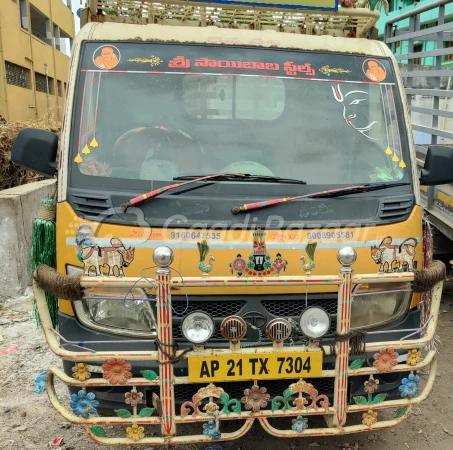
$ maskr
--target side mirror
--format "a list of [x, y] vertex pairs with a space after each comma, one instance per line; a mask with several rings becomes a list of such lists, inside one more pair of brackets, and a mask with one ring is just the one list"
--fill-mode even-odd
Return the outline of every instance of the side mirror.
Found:
[[53, 177], [57, 172], [57, 164], [56, 159], [58, 148], [58, 136], [51, 132], [43, 130], [31, 128], [24, 128], [18, 135], [15, 141], [12, 149], [11, 158], [14, 163], [36, 173], [49, 177]]
[[439, 145], [433, 145], [428, 147], [424, 167], [421, 172], [420, 183], [422, 185], [438, 185], [452, 183], [453, 181], [453, 148]]

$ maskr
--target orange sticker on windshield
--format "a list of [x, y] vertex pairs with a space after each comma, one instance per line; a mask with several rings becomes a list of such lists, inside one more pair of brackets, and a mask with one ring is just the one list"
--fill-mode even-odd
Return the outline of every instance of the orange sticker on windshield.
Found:
[[97, 48], [93, 54], [93, 61], [96, 66], [100, 69], [112, 69], [118, 65], [120, 61], [120, 53], [118, 49], [114, 46], [108, 45]]
[[385, 68], [382, 63], [375, 59], [366, 59], [363, 63], [362, 67], [364, 73], [366, 77], [372, 81], [377, 82], [382, 82], [386, 77], [386, 72]]

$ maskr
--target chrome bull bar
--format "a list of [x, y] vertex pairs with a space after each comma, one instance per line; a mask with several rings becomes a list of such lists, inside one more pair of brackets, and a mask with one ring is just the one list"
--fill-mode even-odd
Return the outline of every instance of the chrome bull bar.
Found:
[[[425, 386], [420, 394], [418, 387], [418, 377], [412, 374], [412, 391], [399, 400], [387, 401], [377, 395], [373, 401], [362, 397], [353, 404], [348, 404], [347, 387], [349, 377], [380, 375], [377, 367], [348, 366], [352, 349], [349, 341], [352, 289], [361, 284], [410, 282], [414, 280], [414, 273], [368, 274], [354, 275], [351, 266], [355, 259], [339, 258], [341, 265], [339, 276], [317, 276], [253, 278], [231, 277], [205, 277], [171, 278], [169, 264], [159, 265], [154, 279], [95, 277], [81, 277], [81, 287], [150, 287], [150, 282], [157, 289], [158, 331], [159, 344], [156, 351], [69, 351], [62, 345], [53, 329], [43, 290], [35, 282], [34, 287], [37, 306], [49, 348], [60, 358], [80, 364], [82, 373], [88, 362], [102, 363], [117, 358], [124, 358], [127, 362], [142, 361], [157, 361], [160, 365], [160, 375], [127, 378], [114, 385], [131, 387], [133, 393], [138, 386], [160, 386], [160, 396], [154, 408], [143, 408], [138, 412], [137, 404], [130, 403], [132, 410], [117, 410], [118, 417], [96, 417], [96, 402], [89, 388], [113, 386], [110, 379], [69, 376], [56, 366], [47, 370], [46, 383], [50, 402], [66, 420], [83, 426], [88, 436], [100, 444], [115, 445], [144, 445], [153, 446], [235, 440], [244, 435], [257, 419], [268, 434], [280, 437], [326, 436], [377, 430], [397, 425], [407, 418], [413, 406], [427, 398], [433, 386], [437, 368], [437, 353], [431, 349], [423, 357], [393, 366], [390, 372], [415, 372], [427, 366], [431, 369]], [[239, 402], [230, 398], [223, 389], [210, 384], [194, 393], [191, 404], [192, 412], [183, 407], [178, 415], [175, 410], [174, 385], [190, 383], [188, 377], [175, 376], [170, 358], [173, 351], [172, 314], [170, 287], [184, 284], [190, 287], [280, 285], [306, 286], [311, 285], [338, 285], [337, 335], [346, 337], [336, 342], [334, 352], [330, 346], [318, 346], [317, 350], [335, 358], [335, 370], [322, 370], [321, 377], [334, 378], [333, 406], [324, 401], [318, 402], [316, 387], [303, 380], [291, 385], [287, 391], [288, 402], [272, 399], [272, 409], [261, 409], [254, 411], [242, 411]], [[443, 282], [434, 285], [432, 292], [431, 315], [423, 337], [415, 339], [365, 343], [364, 354], [391, 348], [399, 351], [431, 348], [437, 325]], [[187, 359], [190, 355], [213, 356], [233, 354], [268, 354], [278, 349], [275, 343], [273, 347], [243, 348], [234, 345], [229, 349], [207, 349], [197, 346], [191, 352], [175, 351], [173, 357]], [[72, 394], [72, 412], [61, 404], [56, 394], [54, 383], [56, 378], [68, 385], [82, 388], [78, 395]], [[203, 434], [177, 436], [177, 424], [203, 422]], [[126, 425], [126, 437], [107, 437], [102, 425]], [[291, 430], [279, 430], [270, 425], [269, 418], [293, 417]], [[232, 433], [220, 433], [220, 422], [232, 420], [243, 421], [242, 427]], [[327, 428], [306, 428], [306, 418], [316, 415], [324, 416]], [[395, 418], [388, 420], [378, 420], [378, 411], [386, 408], [399, 408]], [[160, 425], [161, 437], [145, 437], [143, 425]], [[363, 424], [346, 426], [346, 418], [350, 413], [363, 413]], [[307, 347], [295, 345], [284, 350], [295, 354], [307, 351]], [[314, 401], [308, 407], [301, 394], [308, 394]], [[198, 410], [202, 400], [209, 400], [204, 413]], [[290, 400], [293, 395], [302, 400], [292, 402], [290, 407]], [[219, 409], [219, 401], [224, 405], [223, 409]]]

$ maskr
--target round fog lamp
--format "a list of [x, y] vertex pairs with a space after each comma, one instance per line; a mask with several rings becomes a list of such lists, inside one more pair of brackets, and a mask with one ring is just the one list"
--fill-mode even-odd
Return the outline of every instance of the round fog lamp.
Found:
[[194, 344], [201, 344], [209, 340], [213, 334], [214, 330], [214, 323], [212, 319], [208, 314], [201, 312], [193, 312], [186, 316], [183, 320], [181, 326], [181, 330], [183, 335], [186, 339]]
[[320, 308], [312, 307], [305, 310], [302, 314], [300, 320], [300, 327], [302, 331], [307, 337], [315, 339], [324, 336], [328, 331], [330, 327], [330, 320], [329, 316], [325, 310]]

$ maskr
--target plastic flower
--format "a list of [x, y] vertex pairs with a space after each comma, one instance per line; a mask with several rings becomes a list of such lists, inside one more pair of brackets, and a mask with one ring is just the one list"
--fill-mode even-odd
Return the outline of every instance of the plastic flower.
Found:
[[372, 410], [370, 410], [366, 413], [364, 413], [362, 417], [363, 417], [362, 423], [367, 426], [370, 427], [375, 423], [377, 422], [378, 414], [378, 413]]
[[270, 394], [267, 393], [267, 389], [265, 387], [261, 387], [261, 388], [257, 385], [253, 385], [251, 389], [244, 389], [244, 397], [241, 398], [241, 402], [245, 404], [245, 409], [250, 410], [257, 413], [261, 409], [267, 407], [267, 402], [270, 398]]
[[84, 363], [77, 363], [72, 367], [73, 377], [81, 381], [85, 381], [91, 377], [91, 372], [90, 374], [91, 367], [87, 365]]
[[401, 386], [399, 388], [400, 393], [402, 398], [406, 398], [410, 399], [418, 395], [419, 391], [418, 384], [420, 380], [418, 376], [411, 373], [408, 377], [409, 378], [403, 378]]
[[413, 366], [415, 366], [421, 359], [421, 352], [415, 349], [411, 350], [410, 350], [407, 355], [407, 364]]
[[90, 414], [97, 414], [97, 409], [99, 402], [95, 398], [95, 394], [91, 393], [87, 393], [81, 389], [77, 394], [71, 394], [71, 408], [75, 414], [84, 418], [88, 418]]
[[102, 364], [103, 374], [103, 378], [108, 379], [111, 384], [125, 384], [127, 380], [132, 377], [132, 373], [129, 371], [133, 368], [130, 364], [126, 363], [124, 359], [120, 358], [110, 358], [107, 364]]
[[220, 439], [221, 435], [221, 433], [216, 429], [216, 425], [214, 421], [211, 420], [204, 424], [203, 425], [203, 435], [209, 436], [210, 437], [214, 440], [216, 440]]
[[375, 378], [370, 377], [370, 379], [364, 383], [364, 389], [365, 393], [372, 394], [379, 388], [379, 380], [373, 379]]
[[137, 392], [136, 388], [134, 386], [133, 389], [129, 392], [125, 393], [125, 402], [126, 404], [130, 404], [133, 408], [136, 408], [138, 404], [142, 404], [144, 403], [142, 399], [143, 395], [143, 393], [141, 392]]
[[380, 373], [391, 372], [392, 368], [398, 363], [397, 359], [399, 354], [391, 347], [385, 349], [381, 349], [380, 352], [374, 355], [375, 362], [374, 360], [373, 366], [377, 368]]
[[144, 438], [144, 427], [134, 424], [130, 427], [127, 427], [126, 430], [127, 434], [127, 438], [131, 439], [132, 440], [137, 441], [143, 438]]
[[308, 428], [308, 419], [301, 416], [297, 416], [297, 418], [292, 420], [292, 426], [291, 428], [299, 433]]

